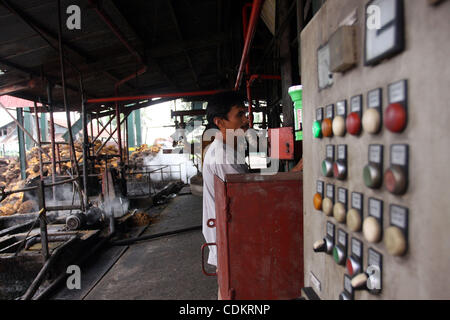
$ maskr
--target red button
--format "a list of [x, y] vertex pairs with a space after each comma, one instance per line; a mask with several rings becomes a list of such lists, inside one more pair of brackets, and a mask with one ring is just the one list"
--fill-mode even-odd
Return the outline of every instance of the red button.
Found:
[[348, 258], [347, 261], [346, 265], [348, 272], [350, 276], [353, 276], [353, 268], [350, 258]]
[[351, 135], [359, 135], [359, 134], [361, 131], [361, 121], [360, 117], [358, 113], [352, 112], [354, 113], [350, 113], [346, 120], [346, 124], [347, 130]]
[[333, 133], [332, 128], [332, 120], [328, 118], [322, 122], [322, 132], [324, 137], [332, 137]]
[[386, 171], [385, 176], [384, 174], [385, 185], [389, 192], [393, 193], [396, 188], [396, 180], [394, 174], [391, 170], [387, 170], [389, 171]]
[[338, 167], [336, 161], [333, 165], [334, 178], [335, 177], [336, 179], [339, 175], [339, 172]]
[[384, 123], [388, 130], [395, 133], [399, 133], [403, 131], [405, 129], [406, 125], [406, 111], [402, 104], [398, 103], [394, 103], [390, 105], [389, 106], [385, 112]]

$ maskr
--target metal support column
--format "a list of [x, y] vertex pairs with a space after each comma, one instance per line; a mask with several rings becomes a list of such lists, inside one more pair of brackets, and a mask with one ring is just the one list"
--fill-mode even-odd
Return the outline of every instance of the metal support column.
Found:
[[128, 154], [129, 152], [129, 148], [133, 148], [136, 146], [135, 139], [135, 133], [134, 120], [134, 116], [135, 112], [133, 110], [127, 118], [127, 128], [128, 148]]
[[[24, 131], [19, 127], [21, 126], [17, 126], [18, 139], [19, 145], [19, 156], [20, 162], [21, 178], [22, 180], [26, 179], [26, 157], [25, 142]], [[17, 119], [19, 123], [23, 126], [24, 122], [23, 110], [22, 108], [18, 108], [16, 109], [17, 115]]]
[[139, 147], [142, 145], [142, 141], [141, 124], [141, 111], [140, 109], [133, 111], [134, 115], [134, 119], [136, 132], [136, 146]]

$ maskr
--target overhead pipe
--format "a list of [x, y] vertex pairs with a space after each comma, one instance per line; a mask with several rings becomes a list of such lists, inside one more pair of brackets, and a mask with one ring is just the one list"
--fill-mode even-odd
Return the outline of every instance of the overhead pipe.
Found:
[[248, 27], [247, 33], [245, 38], [244, 47], [237, 77], [235, 84], [234, 90], [236, 91], [239, 89], [242, 78], [244, 71], [245, 66], [248, 59], [250, 49], [256, 30], [256, 26], [261, 13], [262, 7], [264, 0], [254, 0], [252, 4], [252, 9]]
[[142, 95], [132, 96], [119, 96], [107, 98], [98, 98], [88, 99], [86, 103], [102, 103], [111, 102], [130, 101], [143, 100], [157, 98], [177, 98], [195, 96], [203, 96], [212, 95], [223, 92], [229, 90], [208, 90], [204, 91], [182, 92], [173, 93], [157, 94]]
[[20, 83], [16, 83], [9, 86], [0, 88], [0, 96], [13, 93], [18, 91], [35, 88], [37, 85], [37, 81], [33, 79], [32, 80], [22, 81]]

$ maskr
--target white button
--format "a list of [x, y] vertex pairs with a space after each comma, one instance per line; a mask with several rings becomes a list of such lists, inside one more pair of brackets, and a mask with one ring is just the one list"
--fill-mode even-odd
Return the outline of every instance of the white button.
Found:
[[376, 243], [380, 241], [381, 233], [381, 227], [378, 220], [375, 218], [370, 216], [365, 219], [363, 225], [363, 232], [365, 239], [371, 243]]

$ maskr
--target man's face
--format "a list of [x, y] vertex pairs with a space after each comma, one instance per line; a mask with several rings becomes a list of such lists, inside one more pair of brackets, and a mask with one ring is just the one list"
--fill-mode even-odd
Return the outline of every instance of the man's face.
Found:
[[218, 123], [218, 127], [219, 127], [221, 131], [242, 129], [245, 133], [249, 127], [249, 121], [247, 117], [247, 110], [245, 107], [237, 106], [233, 106], [227, 115], [227, 119], [219, 119]]

